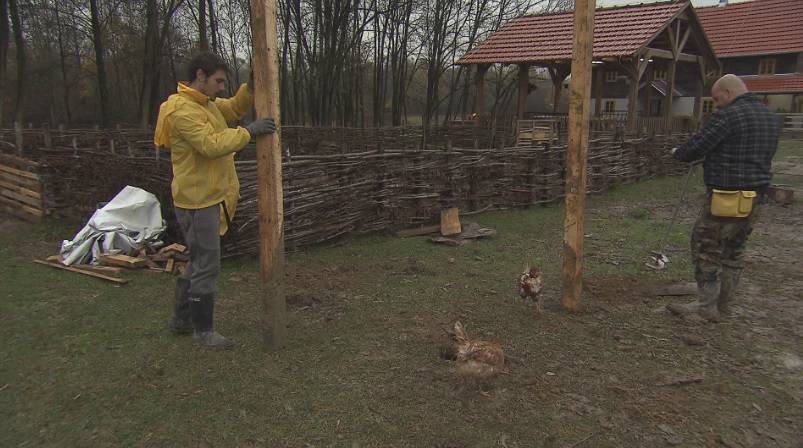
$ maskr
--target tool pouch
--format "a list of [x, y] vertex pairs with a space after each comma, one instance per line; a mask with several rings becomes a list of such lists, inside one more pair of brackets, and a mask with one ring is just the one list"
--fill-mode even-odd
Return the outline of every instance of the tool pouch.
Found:
[[726, 190], [713, 189], [711, 200], [711, 215], [719, 217], [735, 217], [740, 218], [749, 216], [752, 210], [753, 203], [757, 195], [756, 191]]

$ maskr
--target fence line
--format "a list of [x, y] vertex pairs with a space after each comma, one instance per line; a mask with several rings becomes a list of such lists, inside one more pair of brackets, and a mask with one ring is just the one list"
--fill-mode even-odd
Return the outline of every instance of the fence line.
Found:
[[[289, 251], [354, 233], [361, 233], [433, 221], [443, 207], [458, 207], [464, 211], [509, 207], [523, 207], [557, 201], [564, 196], [565, 143], [559, 141], [527, 147], [505, 147], [505, 130], [490, 134], [477, 130], [461, 133], [453, 128], [429, 133], [426, 145], [421, 143], [422, 132], [406, 128], [373, 129], [283, 128], [285, 151], [283, 163], [284, 181], [285, 241]], [[155, 150], [147, 134], [126, 131], [112, 132], [99, 131], [50, 133], [45, 143], [46, 132], [33, 130], [25, 135], [27, 158], [36, 161], [43, 186], [43, 206], [51, 214], [90, 214], [99, 202], [107, 201], [126, 185], [136, 185], [158, 196], [171, 231], [175, 232], [170, 191], [171, 171], [169, 152]], [[588, 168], [590, 193], [602, 192], [615, 185], [632, 182], [645, 177], [680, 173], [684, 167], [668, 156], [668, 149], [687, 137], [683, 134], [658, 135], [633, 139], [611, 134], [590, 140]], [[233, 224], [238, 236], [225, 244], [227, 255], [256, 253], [258, 248], [257, 183], [253, 144], [237, 156], [236, 164], [241, 184], [241, 200]], [[8, 137], [4, 130], [0, 130], [0, 138]], [[480, 143], [499, 145], [483, 148]]]

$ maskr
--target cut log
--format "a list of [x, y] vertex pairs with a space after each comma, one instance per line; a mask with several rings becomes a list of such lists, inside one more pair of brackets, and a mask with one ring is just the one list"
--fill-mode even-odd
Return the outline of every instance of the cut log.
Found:
[[124, 279], [114, 277], [103, 274], [98, 273], [91, 271], [63, 265], [58, 263], [54, 263], [42, 260], [34, 260], [35, 263], [51, 267], [68, 271], [82, 274], [101, 279], [112, 282], [118, 284], [126, 284], [128, 281]]
[[461, 228], [458, 209], [453, 207], [441, 211], [441, 226], [440, 231], [443, 236], [447, 236], [456, 235], [461, 233]]

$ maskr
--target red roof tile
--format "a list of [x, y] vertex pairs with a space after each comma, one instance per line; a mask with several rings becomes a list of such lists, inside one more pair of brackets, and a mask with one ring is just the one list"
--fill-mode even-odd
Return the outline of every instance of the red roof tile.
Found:
[[[459, 60], [459, 64], [540, 62], [571, 59], [573, 44], [573, 11], [555, 14], [524, 16], [512, 20], [495, 32], [484, 42], [470, 51]], [[595, 15], [594, 42], [593, 57], [605, 57], [630, 56], [657, 33], [664, 24], [686, 7], [688, 3], [665, 2], [642, 5], [597, 9]]]
[[718, 57], [726, 57], [789, 53], [803, 51], [803, 0], [755, 0], [747, 2], [729, 4], [723, 7], [718, 6], [697, 8], [696, 11], [706, 33]]
[[749, 91], [759, 93], [796, 93], [803, 92], [803, 73], [794, 73], [790, 74], [764, 75], [744, 76], [740, 77], [745, 83]]

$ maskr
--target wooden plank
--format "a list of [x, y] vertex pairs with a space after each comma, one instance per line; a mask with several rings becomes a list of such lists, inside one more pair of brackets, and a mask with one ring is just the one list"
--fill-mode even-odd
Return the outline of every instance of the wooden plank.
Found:
[[73, 267], [80, 270], [89, 271], [109, 276], [116, 277], [120, 277], [122, 269], [117, 267], [108, 266], [84, 265], [75, 265], [71, 267]]
[[167, 252], [172, 251], [178, 253], [182, 253], [186, 251], [186, 246], [183, 245], [178, 243], [174, 243], [164, 247], [158, 251], [159, 254], [163, 254]]
[[440, 225], [432, 225], [428, 226], [423, 226], [415, 228], [410, 229], [406, 229], [396, 232], [396, 236], [403, 238], [409, 237], [426, 235], [434, 233], [439, 231], [441, 227]]
[[174, 260], [172, 259], [168, 259], [166, 264], [165, 269], [164, 267], [165, 272], [172, 273], [174, 269]]
[[121, 255], [102, 255], [100, 261], [104, 264], [121, 267], [133, 269], [144, 267], [146, 264], [146, 259], [136, 257], [132, 257], [125, 255]]
[[[569, 114], [568, 142], [566, 161], [566, 184], [564, 232], [564, 246], [562, 302], [563, 307], [571, 311], [577, 311], [580, 305], [582, 290], [582, 270], [585, 209], [585, 197], [587, 186], [587, 162], [589, 123], [591, 103], [592, 54], [595, 6], [594, 0], [576, 0], [574, 16], [574, 34], [572, 68], [572, 78], [570, 84], [571, 100]], [[636, 93], [639, 80], [636, 80]]]
[[0, 161], [4, 165], [9, 166], [20, 169], [26, 170], [39, 168], [40, 164], [34, 161], [13, 155], [10, 154], [0, 153]]
[[286, 344], [287, 322], [286, 301], [284, 287], [284, 232], [281, 130], [280, 126], [278, 45], [275, 0], [251, 0], [254, 77], [254, 105], [257, 118], [274, 117], [277, 127], [275, 134], [262, 135], [256, 138], [257, 160], [258, 198], [262, 295], [265, 313], [263, 320], [266, 344], [270, 349], [278, 350]]
[[[41, 223], [41, 217], [33, 214], [27, 213], [19, 208], [7, 205], [0, 204], [0, 210], [2, 210], [10, 215], [15, 216], [26, 221], [33, 223]], [[4, 199], [1, 196], [0, 199]]]
[[6, 197], [28, 205], [42, 210], [42, 200], [28, 196], [0, 187], [0, 194]]
[[41, 193], [30, 189], [1, 180], [0, 181], [0, 188], [15, 192], [29, 197], [41, 200]]
[[0, 165], [0, 171], [15, 175], [21, 177], [38, 181], [41, 179], [38, 174], [26, 171], [21, 170], [4, 165]]
[[112, 277], [107, 275], [63, 265], [61, 264], [48, 262], [43, 260], [33, 260], [35, 263], [55, 268], [69, 271], [82, 274], [101, 279], [112, 282], [118, 284], [126, 284], [128, 281], [124, 279]]
[[3, 195], [0, 195], [0, 203], [4, 204], [13, 208], [20, 210], [37, 217], [41, 219], [44, 215], [43, 210], [26, 205], [9, 198]]
[[4, 172], [0, 172], [0, 179], [8, 183], [21, 186], [35, 191], [42, 191], [41, 181], [20, 177], [14, 174]]

